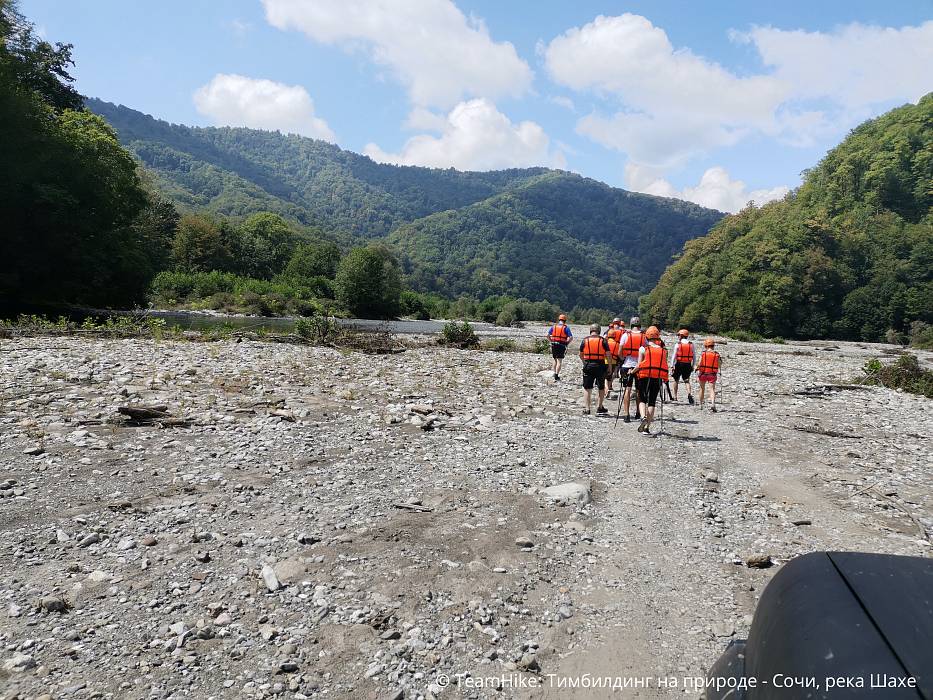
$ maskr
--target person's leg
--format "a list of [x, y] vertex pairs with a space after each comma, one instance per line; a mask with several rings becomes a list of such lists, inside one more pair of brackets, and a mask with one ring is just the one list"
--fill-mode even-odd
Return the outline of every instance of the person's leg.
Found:
[[715, 413], [716, 407], [716, 382], [712, 382], [710, 385], [711, 408]]
[[692, 385], [691, 380], [692, 370], [691, 373], [686, 376], [685, 382], [687, 387], [687, 390], [688, 402], [692, 396]]
[[584, 389], [584, 411], [589, 413], [591, 402], [591, 389]]
[[598, 405], [597, 409], [600, 413], [606, 411], [604, 405], [604, 401], [606, 393], [602, 385], [600, 385], [598, 392]]
[[632, 390], [632, 383], [629, 377], [627, 376], [623, 378], [623, 406], [626, 419], [630, 417], [630, 405]]
[[677, 402], [678, 398], [679, 388], [679, 382], [675, 375], [674, 381], [675, 387], [674, 385], [673, 396], [673, 401]]
[[705, 390], [705, 386], [706, 382], [701, 378], [698, 379], [699, 387], [699, 392], [698, 407], [702, 410], [704, 404]]
[[561, 371], [562, 363], [562, 358], [558, 357], [556, 358], [555, 359], [555, 368], [554, 373], [559, 376]]

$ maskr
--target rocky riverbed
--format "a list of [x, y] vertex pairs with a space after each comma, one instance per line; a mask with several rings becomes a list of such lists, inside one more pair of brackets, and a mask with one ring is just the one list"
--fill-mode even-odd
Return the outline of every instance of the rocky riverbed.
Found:
[[[880, 388], [850, 386], [865, 360], [892, 352], [888, 347], [833, 343], [724, 345], [724, 389], [718, 414], [682, 403], [665, 406], [663, 435], [644, 439], [631, 424], [580, 415], [579, 361], [570, 357], [559, 384], [548, 374], [549, 358], [526, 353], [460, 351], [424, 345], [392, 357], [259, 342], [184, 342], [33, 337], [2, 341], [0, 367], [0, 698], [292, 697], [422, 698], [461, 697], [604, 697], [608, 690], [568, 689], [583, 677], [656, 678], [702, 676], [732, 637], [745, 635], [760, 591], [783, 562], [814, 549], [846, 549], [930, 556], [933, 528], [930, 400]], [[164, 405], [168, 420], [130, 423], [116, 409], [134, 405]], [[615, 697], [666, 697], [684, 693], [650, 682]]]

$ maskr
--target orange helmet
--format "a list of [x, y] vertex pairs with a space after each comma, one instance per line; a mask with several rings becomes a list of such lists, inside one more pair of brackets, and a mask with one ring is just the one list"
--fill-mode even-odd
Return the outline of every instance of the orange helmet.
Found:
[[678, 331], [678, 336], [684, 337], [688, 337], [689, 335], [689, 330], [685, 328]]
[[648, 339], [659, 339], [661, 334], [659, 329], [655, 326], [650, 326], [645, 332], [645, 337]]
[[567, 319], [567, 318], [566, 314], [561, 314], [558, 316], [558, 320], [566, 321]]
[[715, 342], [716, 341], [711, 338], [707, 338], [704, 342], [704, 347], [713, 347], [715, 346]]

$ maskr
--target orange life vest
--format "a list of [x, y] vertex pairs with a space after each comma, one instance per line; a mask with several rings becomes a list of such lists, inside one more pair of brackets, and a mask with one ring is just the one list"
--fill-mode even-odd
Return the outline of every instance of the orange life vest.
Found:
[[623, 334], [623, 330], [619, 327], [612, 327], [607, 331], [606, 336], [608, 340], [620, 341]]
[[604, 345], [605, 339], [600, 336], [588, 336], [583, 343], [582, 355], [584, 361], [594, 361], [601, 362], [605, 360], [605, 355], [606, 351]]
[[637, 356], [640, 348], [644, 345], [644, 334], [640, 331], [630, 330], [621, 349], [623, 357]]
[[562, 324], [556, 324], [551, 329], [549, 336], [550, 341], [554, 343], [567, 343], [569, 340], [569, 336], [567, 330], [566, 325]]
[[610, 337], [607, 338], [610, 351], [610, 356], [614, 358], [618, 356], [620, 345], [617, 338]]
[[677, 349], [675, 355], [675, 362], [680, 363], [693, 363], [694, 357], [694, 349], [692, 343], [686, 342], [678, 342]]
[[718, 352], [714, 351], [704, 350], [701, 355], [698, 370], [700, 374], [717, 374], [720, 366], [720, 356]]
[[663, 348], [651, 345], [646, 346], [644, 356], [637, 368], [639, 378], [657, 378], [667, 382], [668, 379], [668, 371], [667, 350]]

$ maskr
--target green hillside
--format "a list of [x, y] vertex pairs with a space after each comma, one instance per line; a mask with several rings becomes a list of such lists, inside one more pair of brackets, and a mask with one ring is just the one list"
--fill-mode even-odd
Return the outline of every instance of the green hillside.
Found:
[[88, 109], [104, 117], [115, 128], [121, 140], [156, 177], [161, 189], [184, 208], [237, 217], [260, 211], [271, 211], [326, 231], [340, 231], [369, 239], [386, 235], [397, 225], [440, 211], [458, 208], [493, 196], [512, 183], [547, 172], [545, 168], [517, 169], [483, 173], [378, 164], [369, 158], [321, 141], [294, 135], [243, 128], [201, 128], [170, 124], [128, 108], [93, 99], [87, 101]]
[[408, 286], [417, 291], [438, 293], [446, 297], [504, 295], [551, 301], [566, 307], [579, 306], [634, 311], [639, 296], [650, 289], [685, 241], [705, 233], [723, 214], [681, 201], [630, 193], [569, 173], [540, 168], [477, 172], [385, 165], [319, 140], [242, 128], [198, 128], [169, 124], [125, 107], [90, 99], [87, 106], [113, 124], [123, 144], [141, 160], [161, 191], [184, 210], [236, 217], [267, 210], [332, 235], [346, 244], [363, 239], [385, 239], [401, 259]]
[[933, 98], [931, 93], [914, 105], [906, 105], [859, 126], [806, 175], [802, 186], [784, 200], [725, 218], [705, 237], [688, 242], [683, 256], [665, 272], [656, 288], [642, 301], [643, 314], [668, 327], [680, 325], [713, 331], [743, 329], [774, 336], [882, 340], [920, 329], [933, 319]]
[[575, 175], [552, 171], [517, 185], [506, 192], [470, 206], [430, 216], [400, 227], [389, 236], [389, 242], [401, 255], [402, 265], [414, 290], [452, 295], [470, 294], [478, 296], [504, 295], [548, 300], [568, 308], [572, 305], [634, 311], [640, 295], [650, 288], [685, 242], [710, 228], [722, 215], [689, 203], [627, 192]]

